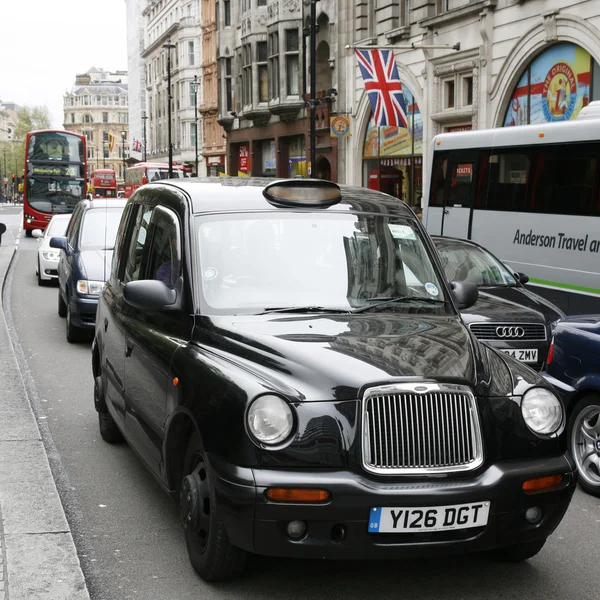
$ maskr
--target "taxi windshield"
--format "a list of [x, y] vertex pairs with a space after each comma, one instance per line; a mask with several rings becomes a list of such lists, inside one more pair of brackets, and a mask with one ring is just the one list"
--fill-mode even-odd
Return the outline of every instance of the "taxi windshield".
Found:
[[415, 221], [386, 215], [312, 212], [299, 214], [282, 212], [252, 213], [197, 217], [197, 236], [203, 312], [222, 314], [262, 312], [267, 309], [282, 310], [305, 307], [350, 312], [373, 309], [381, 310], [446, 312], [444, 292]]

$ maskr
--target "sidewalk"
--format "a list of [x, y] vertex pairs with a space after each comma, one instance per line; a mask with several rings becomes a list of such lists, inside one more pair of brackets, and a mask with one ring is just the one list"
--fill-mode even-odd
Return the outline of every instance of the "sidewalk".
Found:
[[[52, 474], [40, 431], [32, 410], [8, 331], [0, 293], [0, 600], [89, 600], [89, 596], [73, 540]], [[0, 247], [0, 292], [4, 289], [4, 281], [16, 248], [8, 236], [4, 235]]]

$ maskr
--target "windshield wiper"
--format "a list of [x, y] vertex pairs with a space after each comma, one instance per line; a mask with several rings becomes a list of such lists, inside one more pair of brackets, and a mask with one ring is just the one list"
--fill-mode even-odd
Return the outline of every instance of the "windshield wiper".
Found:
[[413, 301], [434, 304], [446, 304], [446, 301], [438, 299], [414, 296], [400, 296], [398, 297], [391, 297], [372, 298], [368, 299], [375, 302], [375, 304], [370, 304], [353, 310], [352, 312], [355, 313], [365, 312], [376, 308], [391, 304], [398, 303], [412, 302]]
[[344, 314], [348, 314], [353, 311], [348, 309], [334, 308], [329, 308], [318, 306], [295, 306], [290, 307], [266, 307], [260, 314], [274, 313], [278, 312], [295, 313], [325, 313]]

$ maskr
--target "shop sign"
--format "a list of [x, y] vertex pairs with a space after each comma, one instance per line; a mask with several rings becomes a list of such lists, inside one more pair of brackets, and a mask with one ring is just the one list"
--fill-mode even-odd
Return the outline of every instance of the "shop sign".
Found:
[[350, 134], [350, 116], [331, 116], [330, 119], [330, 137], [335, 137], [339, 138], [344, 137], [348, 137]]
[[207, 162], [209, 166], [224, 166], [224, 157], [223, 155], [220, 155], [216, 156], [208, 156], [207, 158]]
[[446, 128], [446, 132], [452, 132], [471, 131], [472, 129], [472, 125], [468, 124], [470, 125], [464, 125], [454, 126]]
[[266, 170], [276, 170], [276, 148], [274, 140], [273, 141], [263, 143], [262, 148], [263, 171]]
[[387, 156], [411, 153], [412, 147], [412, 140], [408, 129], [391, 126], [381, 127], [380, 138], [380, 156]]
[[238, 171], [244, 174], [248, 174], [250, 170], [250, 166], [249, 145], [245, 144], [241, 144], [239, 147], [238, 164]]

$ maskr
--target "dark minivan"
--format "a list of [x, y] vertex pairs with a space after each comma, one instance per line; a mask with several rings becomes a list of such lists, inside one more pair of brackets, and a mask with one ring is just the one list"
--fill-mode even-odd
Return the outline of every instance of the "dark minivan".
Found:
[[73, 343], [90, 337], [94, 329], [98, 298], [110, 271], [116, 234], [123, 210], [126, 203], [126, 199], [86, 199], [78, 203], [69, 222], [65, 237], [52, 237], [49, 246], [61, 249], [58, 267], [58, 315], [66, 318], [66, 337], [68, 342]]
[[446, 282], [435, 246], [411, 209], [395, 198], [376, 191], [311, 179], [274, 180], [223, 177], [211, 179], [167, 180], [142, 186], [129, 200], [119, 228], [112, 271], [101, 294], [92, 353], [94, 397], [102, 437], [110, 443], [126, 439], [160, 483], [179, 502], [189, 557], [195, 570], [207, 581], [240, 576], [248, 553], [295, 558], [342, 559], [396, 559], [461, 552], [483, 552], [500, 560], [521, 561], [536, 555], [562, 519], [575, 489], [575, 467], [566, 450], [564, 407], [542, 376], [513, 358], [480, 343], [463, 323], [459, 311], [476, 303], [478, 292], [473, 283]]

